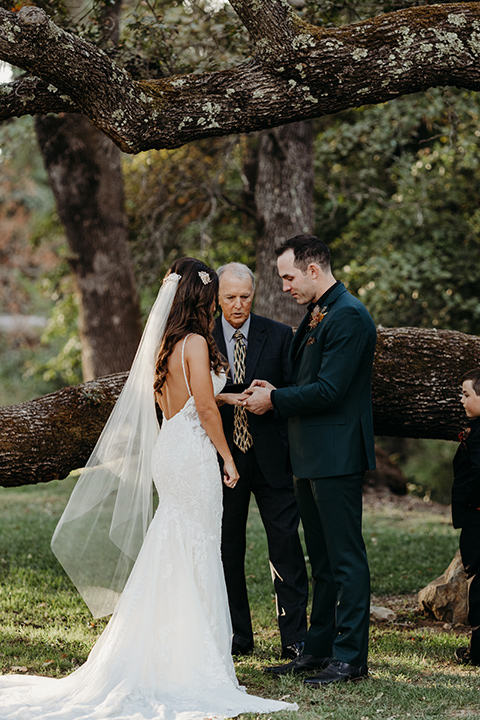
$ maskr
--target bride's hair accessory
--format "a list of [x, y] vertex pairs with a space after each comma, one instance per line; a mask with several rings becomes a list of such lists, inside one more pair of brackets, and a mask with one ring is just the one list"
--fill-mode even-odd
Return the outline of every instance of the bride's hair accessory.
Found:
[[204, 271], [198, 271], [198, 274], [204, 285], [205, 285], [209, 284], [212, 280], [208, 272]]
[[159, 430], [153, 390], [156, 359], [181, 276], [171, 272], [163, 281], [147, 322], [128, 377], [96, 445], [79, 478], [52, 538], [52, 549], [96, 618], [112, 613], [128, 578], [143, 541], [153, 515], [153, 491], [151, 458]]
[[170, 273], [163, 279], [162, 284], [174, 282], [177, 283], [181, 278], [182, 277], [178, 274], [174, 273]]

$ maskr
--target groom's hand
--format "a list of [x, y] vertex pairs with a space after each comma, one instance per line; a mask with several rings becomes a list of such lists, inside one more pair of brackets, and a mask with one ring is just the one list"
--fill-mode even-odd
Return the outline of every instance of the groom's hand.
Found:
[[273, 407], [270, 396], [271, 392], [276, 387], [264, 380], [254, 380], [245, 393], [248, 397], [242, 403], [247, 409], [255, 414], [263, 414], [274, 408]]
[[277, 389], [272, 384], [265, 380], [255, 379], [254, 379], [247, 390], [245, 391], [248, 393], [252, 391], [255, 387], [267, 388], [270, 391]]

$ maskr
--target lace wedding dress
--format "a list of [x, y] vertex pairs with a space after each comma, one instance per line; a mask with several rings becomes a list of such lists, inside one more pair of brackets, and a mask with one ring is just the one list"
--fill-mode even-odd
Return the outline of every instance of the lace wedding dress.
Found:
[[[31, 676], [0, 676], [0, 719], [5, 720], [198, 720], [205, 718], [232, 717], [244, 712], [267, 713], [285, 709], [296, 710], [297, 705], [250, 696], [238, 685], [231, 656], [231, 627], [220, 553], [222, 502], [222, 483], [215, 449], [200, 423], [193, 398], [191, 394], [182, 410], [169, 420], [164, 420], [153, 452], [153, 475], [159, 498], [159, 504], [132, 572], [111, 619], [83, 666], [67, 677], [59, 679]], [[215, 395], [222, 389], [225, 379], [212, 373]]]

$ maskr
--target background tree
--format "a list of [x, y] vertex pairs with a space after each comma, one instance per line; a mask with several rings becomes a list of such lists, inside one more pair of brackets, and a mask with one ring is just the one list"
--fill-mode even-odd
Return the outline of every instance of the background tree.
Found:
[[300, 233], [313, 233], [313, 199], [314, 177], [313, 170], [313, 127], [311, 121], [304, 121], [261, 132], [259, 140], [257, 174], [255, 186], [255, 202], [258, 226], [256, 267], [259, 280], [254, 309], [259, 313], [292, 325], [298, 325], [304, 314], [304, 308], [295, 304], [290, 297], [284, 295], [279, 282], [274, 249], [284, 240]]
[[[74, 276], [79, 299], [80, 317], [79, 326], [82, 354], [83, 376], [85, 380], [128, 369], [133, 359], [141, 334], [139, 307], [128, 240], [128, 230], [124, 206], [123, 184], [120, 151], [109, 139], [86, 118], [75, 113], [61, 115], [37, 115], [35, 124], [38, 140], [70, 249], [69, 260]], [[119, 17], [121, 2], [99, 3], [91, 19], [96, 28], [95, 39], [99, 46], [117, 45], [119, 37]], [[61, 6], [62, 13], [56, 12], [62, 26], [75, 26], [75, 15], [80, 11], [78, 6], [71, 7], [68, 1]], [[88, 7], [82, 14], [81, 26], [89, 16]]]

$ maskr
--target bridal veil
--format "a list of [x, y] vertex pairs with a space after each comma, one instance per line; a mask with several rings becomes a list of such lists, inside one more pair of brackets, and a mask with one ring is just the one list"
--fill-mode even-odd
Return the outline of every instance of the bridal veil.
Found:
[[95, 618], [100, 617], [113, 612], [136, 559], [153, 515], [153, 489], [151, 465], [152, 452], [159, 430], [153, 388], [156, 358], [180, 278], [178, 274], [171, 273], [164, 280], [149, 316], [127, 380], [91, 455], [77, 482], [52, 538], [52, 550], [79, 591]]

